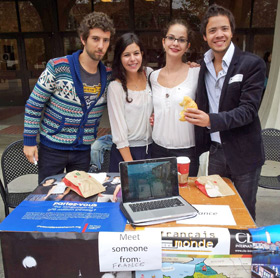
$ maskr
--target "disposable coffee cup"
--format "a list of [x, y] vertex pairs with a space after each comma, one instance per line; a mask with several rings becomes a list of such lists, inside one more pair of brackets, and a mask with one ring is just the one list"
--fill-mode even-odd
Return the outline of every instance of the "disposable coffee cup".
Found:
[[189, 169], [190, 164], [190, 160], [189, 158], [184, 156], [179, 156], [181, 157], [177, 157], [178, 176], [179, 185], [180, 187], [184, 187], [188, 185]]

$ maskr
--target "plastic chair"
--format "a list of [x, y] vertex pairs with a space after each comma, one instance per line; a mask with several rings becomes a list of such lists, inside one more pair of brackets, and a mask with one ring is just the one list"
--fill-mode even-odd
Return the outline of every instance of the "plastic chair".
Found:
[[[280, 162], [280, 130], [272, 128], [262, 129], [263, 144], [264, 142], [265, 157], [266, 161], [271, 160], [269, 161]], [[261, 174], [259, 182], [259, 186], [264, 188], [280, 190], [280, 175], [276, 176], [262, 176]]]
[[1, 158], [1, 165], [2, 169], [3, 179], [4, 186], [2, 185], [3, 190], [1, 190], [1, 195], [3, 199], [5, 208], [5, 215], [7, 216], [9, 213], [9, 208], [14, 208], [20, 204], [31, 192], [9, 192], [9, 187], [11, 182], [17, 178], [25, 175], [32, 174], [38, 174], [38, 167], [28, 161], [23, 152], [23, 139], [18, 141], [14, 142], [7, 147], [4, 151]]
[[[6, 217], [7, 215], [6, 208], [7, 208], [6, 193], [4, 187], [4, 186], [1, 179], [0, 180], [0, 193], [4, 203], [5, 213]], [[8, 209], [8, 213], [9, 215], [9, 211]]]

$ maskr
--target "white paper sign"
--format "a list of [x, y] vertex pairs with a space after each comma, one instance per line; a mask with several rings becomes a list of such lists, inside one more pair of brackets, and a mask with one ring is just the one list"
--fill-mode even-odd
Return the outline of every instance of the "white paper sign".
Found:
[[160, 269], [162, 265], [161, 233], [158, 229], [148, 231], [144, 231], [122, 232], [124, 233], [110, 232], [100, 232], [98, 241], [99, 249], [99, 263], [101, 272], [110, 271], [123, 271], [146, 270]]
[[183, 220], [177, 221], [178, 224], [191, 224], [210, 225], [236, 225], [236, 223], [231, 211], [230, 207], [227, 205], [193, 205], [199, 212], [197, 216], [196, 217]]

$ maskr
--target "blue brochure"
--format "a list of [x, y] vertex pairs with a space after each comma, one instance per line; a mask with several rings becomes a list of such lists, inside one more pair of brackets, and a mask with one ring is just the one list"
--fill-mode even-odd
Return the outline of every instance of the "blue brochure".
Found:
[[119, 203], [111, 203], [83, 202], [61, 201], [50, 201], [46, 202], [38, 201], [23, 201], [19, 206], [15, 208], [11, 214], [0, 223], [0, 231], [16, 231], [31, 232], [35, 231], [44, 232], [91, 232], [110, 231], [122, 232], [125, 230], [126, 220], [119, 207]]
[[253, 249], [252, 256], [252, 260], [251, 277], [279, 277], [280, 269], [280, 225], [274, 225], [270, 226], [266, 226], [254, 229], [249, 229], [252, 236]]

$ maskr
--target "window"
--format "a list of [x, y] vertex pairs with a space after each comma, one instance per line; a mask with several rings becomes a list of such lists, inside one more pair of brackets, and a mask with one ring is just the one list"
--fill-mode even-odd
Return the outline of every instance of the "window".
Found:
[[36, 32], [43, 31], [43, 28], [40, 17], [37, 11], [31, 2], [32, 1], [25, 1], [23, 2], [19, 2], [19, 10], [20, 16], [21, 28], [22, 32]]
[[18, 56], [17, 41], [14, 39], [1, 39], [0, 42], [0, 70], [9, 70], [7, 71], [14, 70], [19, 70], [20, 68]]
[[215, 3], [224, 7], [228, 9], [233, 13], [235, 20], [236, 24], [236, 28], [246, 28], [250, 26], [251, 5], [251, 1], [245, 0], [217, 0], [219, 1], [215, 1]]
[[277, 6], [277, 0], [265, 0], [267, 1], [259, 0], [255, 0], [254, 2], [253, 21], [253, 27], [274, 27], [275, 25]]
[[187, 1], [183, 0], [172, 1], [172, 6], [173, 18], [182, 18], [186, 20], [188, 24], [190, 24], [191, 28], [196, 31], [199, 31], [200, 27], [200, 22], [202, 17], [206, 11], [208, 7], [208, 1], [202, 0], [191, 0]]
[[169, 0], [146, 1], [144, 0], [135, 0], [134, 2], [135, 24], [135, 29], [138, 30], [159, 30], [165, 27], [169, 21], [170, 19], [170, 4]]
[[129, 21], [130, 23], [129, 16], [129, 0], [115, 0], [111, 3], [112, 2], [103, 2], [100, 0], [95, 0], [94, 3], [94, 11], [100, 12], [104, 12], [105, 13], [113, 20], [115, 28], [121, 30], [129, 30]]
[[16, 11], [15, 3], [14, 2], [10, 2], [4, 1], [5, 2], [0, 2], [0, 31], [1, 33], [8, 32], [16, 32], [18, 31], [18, 27]]
[[73, 37], [69, 36], [71, 37], [65, 37], [63, 41], [64, 47], [64, 55], [69, 55], [76, 51], [80, 49], [82, 49], [82, 45], [80, 40], [77, 36]]
[[85, 15], [86, 15], [91, 12], [91, 5], [89, 1], [76, 1], [76, 2], [72, 8], [71, 9], [69, 13], [66, 29], [67, 30], [77, 30], [79, 24]]
[[148, 32], [150, 33], [144, 32], [139, 35], [140, 40], [144, 43], [143, 44], [145, 51], [146, 56], [147, 66], [151, 67], [155, 69], [162, 67], [164, 64], [164, 54], [162, 44], [162, 37], [161, 33], [154, 32], [154, 33]]
[[265, 35], [261, 34], [263, 35], [255, 35], [254, 40], [254, 53], [258, 55], [263, 58], [265, 53], [268, 52], [272, 52], [273, 42], [273, 35]]
[[22, 84], [21, 79], [17, 78], [16, 70], [20, 69], [18, 53], [17, 43], [16, 39], [1, 39], [0, 42], [0, 87], [1, 105], [23, 105], [22, 90]]
[[28, 39], [25, 39], [25, 44], [26, 56], [27, 66], [28, 70], [37, 70], [41, 71], [45, 69], [46, 63], [44, 40], [43, 38], [32, 38]]

